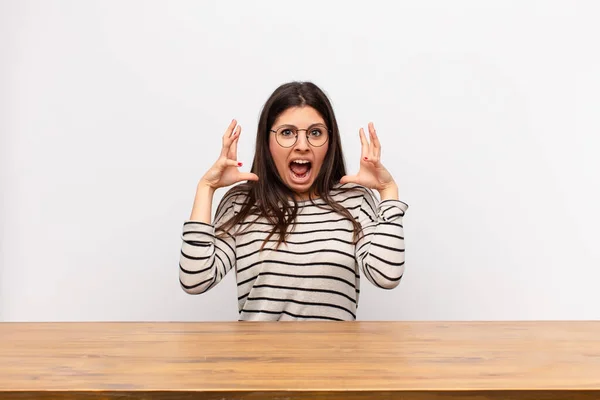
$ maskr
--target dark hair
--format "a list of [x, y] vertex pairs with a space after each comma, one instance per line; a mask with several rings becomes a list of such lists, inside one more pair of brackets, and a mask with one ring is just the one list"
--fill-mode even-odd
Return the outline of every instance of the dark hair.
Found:
[[[277, 246], [285, 241], [288, 226], [295, 220], [298, 210], [298, 205], [293, 192], [280, 177], [270, 153], [269, 144], [270, 129], [280, 114], [290, 108], [308, 106], [313, 108], [321, 115], [330, 131], [329, 146], [322, 166], [309, 192], [309, 201], [314, 201], [313, 194], [316, 193], [326, 204], [352, 222], [354, 229], [354, 240], [356, 241], [361, 229], [360, 225], [345, 208], [333, 201], [330, 195], [330, 191], [346, 173], [345, 165], [338, 125], [330, 101], [324, 92], [312, 82], [289, 82], [278, 87], [264, 104], [259, 120], [256, 138], [255, 153], [251, 169], [259, 177], [259, 181], [251, 181], [238, 185], [231, 189], [230, 193], [246, 193], [246, 199], [239, 212], [218, 228], [226, 233], [238, 223], [244, 221], [248, 215], [264, 216], [274, 227], [263, 243], [262, 248], [275, 233], [279, 234]], [[293, 199], [293, 206], [288, 203]]]

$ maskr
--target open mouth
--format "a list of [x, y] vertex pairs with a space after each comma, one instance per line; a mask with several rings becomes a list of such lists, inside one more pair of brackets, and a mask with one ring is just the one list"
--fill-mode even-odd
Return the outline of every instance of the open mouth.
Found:
[[293, 181], [297, 183], [304, 183], [309, 179], [312, 167], [312, 163], [309, 161], [301, 160], [297, 160], [291, 162], [289, 166], [290, 168], [290, 175]]

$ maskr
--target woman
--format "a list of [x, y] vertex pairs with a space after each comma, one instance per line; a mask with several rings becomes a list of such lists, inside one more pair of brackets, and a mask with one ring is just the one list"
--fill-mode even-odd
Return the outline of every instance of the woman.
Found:
[[[360, 272], [373, 284], [387, 290], [398, 285], [404, 271], [404, 239], [402, 219], [409, 205], [398, 200], [398, 188], [393, 178], [380, 161], [381, 147], [372, 122], [369, 126], [370, 143], [361, 127], [359, 132], [362, 148], [360, 168], [356, 175], [347, 176], [337, 123], [329, 100], [317, 86], [309, 82], [291, 82], [278, 87], [267, 101], [260, 116], [256, 140], [256, 151], [250, 173], [239, 172], [241, 163], [237, 161], [237, 146], [242, 128], [233, 120], [225, 132], [220, 157], [199, 182], [190, 218], [183, 226], [179, 276], [183, 290], [192, 294], [202, 293], [216, 286], [231, 269], [235, 267], [238, 292], [239, 320], [355, 320], [359, 296]], [[215, 221], [211, 220], [212, 201], [215, 189], [237, 184], [226, 192], [216, 210]], [[373, 190], [379, 191], [381, 202], [376, 201]]]

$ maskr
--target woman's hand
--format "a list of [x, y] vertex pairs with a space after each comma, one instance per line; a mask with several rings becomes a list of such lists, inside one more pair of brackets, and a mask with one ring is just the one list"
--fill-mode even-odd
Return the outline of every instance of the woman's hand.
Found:
[[219, 158], [200, 180], [199, 186], [210, 188], [215, 191], [217, 188], [229, 186], [238, 182], [246, 180], [257, 181], [259, 177], [253, 173], [244, 173], [237, 170], [243, 164], [237, 161], [237, 145], [241, 132], [241, 126], [236, 126], [237, 122], [234, 118], [224, 133], [222, 141], [223, 145]]
[[367, 139], [363, 128], [360, 128], [359, 133], [361, 144], [361, 156], [359, 172], [355, 175], [345, 175], [340, 181], [340, 183], [355, 183], [379, 191], [382, 200], [389, 199], [398, 199], [398, 188], [393, 178], [380, 161], [381, 157], [381, 145], [377, 136], [373, 123], [371, 121], [368, 126], [370, 137], [370, 143]]

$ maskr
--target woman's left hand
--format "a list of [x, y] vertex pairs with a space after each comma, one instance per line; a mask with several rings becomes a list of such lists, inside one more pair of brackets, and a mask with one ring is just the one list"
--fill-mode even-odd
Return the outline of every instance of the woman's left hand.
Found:
[[363, 128], [360, 128], [359, 133], [361, 144], [361, 156], [359, 172], [355, 175], [345, 175], [340, 181], [340, 183], [355, 183], [378, 191], [384, 197], [397, 198], [398, 188], [392, 176], [380, 161], [381, 157], [381, 145], [377, 136], [373, 123], [368, 124], [370, 143], [367, 139]]

